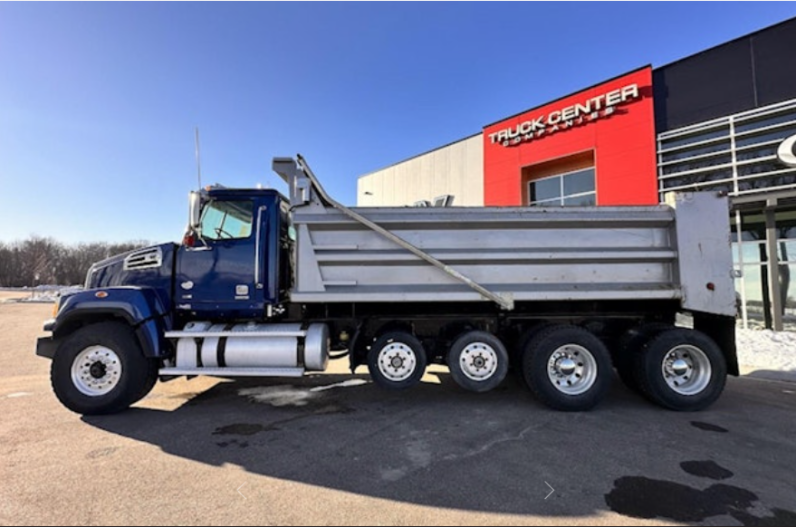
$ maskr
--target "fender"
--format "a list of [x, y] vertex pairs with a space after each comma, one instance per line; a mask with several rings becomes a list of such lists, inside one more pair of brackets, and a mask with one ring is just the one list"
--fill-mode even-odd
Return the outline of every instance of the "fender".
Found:
[[85, 291], [64, 297], [60, 305], [57, 317], [52, 325], [53, 339], [57, 340], [67, 336], [78, 328], [88, 323], [118, 318], [133, 327], [145, 356], [154, 358], [166, 356], [168, 349], [168, 345], [164, 338], [164, 334], [171, 327], [171, 318], [154, 290], [149, 288], [129, 287], [120, 287]]

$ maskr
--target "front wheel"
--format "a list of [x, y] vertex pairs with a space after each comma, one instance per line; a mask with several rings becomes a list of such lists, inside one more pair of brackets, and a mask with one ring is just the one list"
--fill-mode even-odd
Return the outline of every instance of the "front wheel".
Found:
[[123, 323], [106, 322], [85, 326], [66, 338], [56, 352], [51, 369], [51, 383], [56, 396], [64, 406], [76, 413], [86, 415], [100, 415], [116, 413], [124, 410], [147, 395], [157, 380], [158, 362], [145, 358], [131, 328]]
[[723, 391], [726, 383], [727, 365], [723, 354], [720, 349], [710, 337], [696, 330], [677, 328], [661, 333], [647, 344], [643, 353], [636, 361], [636, 377], [643, 393], [652, 401], [665, 408], [678, 411], [698, 411], [706, 408], [715, 402]]

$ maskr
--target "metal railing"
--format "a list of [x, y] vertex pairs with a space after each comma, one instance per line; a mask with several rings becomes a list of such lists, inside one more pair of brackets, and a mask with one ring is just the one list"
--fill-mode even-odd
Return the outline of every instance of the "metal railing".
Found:
[[[796, 132], [796, 99], [658, 134], [657, 142], [659, 191], [662, 197], [665, 192], [691, 190], [726, 190], [731, 197], [750, 195], [785, 189], [796, 189], [796, 169], [776, 165], [775, 149], [780, 142]], [[760, 166], [761, 172], [752, 172]], [[750, 157], [757, 152], [762, 155]]]

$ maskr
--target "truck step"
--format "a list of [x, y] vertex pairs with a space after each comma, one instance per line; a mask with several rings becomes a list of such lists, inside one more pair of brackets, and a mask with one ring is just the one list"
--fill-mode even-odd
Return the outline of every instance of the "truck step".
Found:
[[246, 368], [225, 367], [221, 368], [161, 368], [158, 375], [167, 377], [174, 376], [204, 376], [227, 377], [302, 377], [305, 371], [304, 368]]

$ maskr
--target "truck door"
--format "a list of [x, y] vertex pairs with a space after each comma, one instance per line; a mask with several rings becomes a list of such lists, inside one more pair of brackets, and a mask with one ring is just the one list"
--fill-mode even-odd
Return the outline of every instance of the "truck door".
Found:
[[192, 247], [184, 245], [179, 250], [175, 297], [178, 310], [189, 313], [200, 318], [243, 318], [256, 316], [264, 310], [264, 292], [256, 286], [257, 268], [262, 266], [260, 253], [262, 245], [257, 238], [261, 233], [256, 224], [259, 220], [255, 201], [250, 199], [214, 199], [205, 205], [202, 212], [201, 234], [205, 244], [199, 241]]

